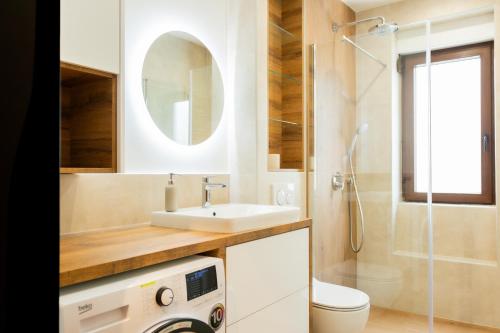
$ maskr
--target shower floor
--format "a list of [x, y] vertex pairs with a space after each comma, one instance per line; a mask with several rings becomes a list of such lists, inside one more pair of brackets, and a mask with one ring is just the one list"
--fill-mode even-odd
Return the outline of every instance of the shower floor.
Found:
[[[370, 311], [370, 315], [367, 327], [363, 333], [428, 333], [427, 322], [427, 317], [398, 311], [372, 307]], [[500, 330], [480, 327], [448, 321], [440, 319], [436, 319], [434, 323], [434, 329], [435, 333], [500, 333]]]

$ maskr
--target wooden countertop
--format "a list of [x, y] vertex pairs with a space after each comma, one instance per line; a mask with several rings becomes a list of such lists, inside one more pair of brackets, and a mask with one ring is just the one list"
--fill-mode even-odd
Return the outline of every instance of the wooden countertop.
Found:
[[177, 259], [188, 256], [221, 249], [225, 251], [226, 247], [312, 226], [310, 218], [302, 221], [268, 228], [256, 229], [238, 233], [227, 234], [176, 229], [154, 226], [140, 226], [131, 228], [107, 231], [92, 232], [78, 235], [62, 236], [60, 242], [60, 287], [71, 285], [123, 272]]

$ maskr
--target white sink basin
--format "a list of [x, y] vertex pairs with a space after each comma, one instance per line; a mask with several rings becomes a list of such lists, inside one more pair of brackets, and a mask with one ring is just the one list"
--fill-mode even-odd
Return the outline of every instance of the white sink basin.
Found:
[[180, 209], [175, 212], [156, 211], [152, 213], [152, 225], [184, 229], [228, 233], [233, 233], [258, 228], [270, 227], [274, 226], [298, 221], [300, 217], [300, 210], [298, 207], [265, 205], [245, 204], [223, 204], [219, 205], [214, 205], [208, 208], [195, 207]]

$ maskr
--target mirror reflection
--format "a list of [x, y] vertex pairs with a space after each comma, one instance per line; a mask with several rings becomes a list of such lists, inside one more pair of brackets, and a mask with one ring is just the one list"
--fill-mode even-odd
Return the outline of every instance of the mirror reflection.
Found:
[[221, 119], [223, 107], [223, 86], [221, 74], [217, 64], [211, 53], [195, 36], [182, 32], [169, 32], [156, 39], [147, 52], [143, 66], [142, 75], [142, 86], [145, 103], [150, 114], [157, 127], [168, 137], [180, 144], [189, 145], [199, 144], [209, 138], [216, 129]]

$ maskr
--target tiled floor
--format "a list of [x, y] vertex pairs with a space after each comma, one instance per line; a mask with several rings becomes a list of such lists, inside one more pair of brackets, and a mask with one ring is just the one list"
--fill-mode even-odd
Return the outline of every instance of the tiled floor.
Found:
[[[372, 307], [370, 313], [370, 318], [364, 333], [428, 333], [427, 322], [427, 318], [423, 316], [396, 311]], [[500, 330], [491, 329], [474, 326], [470, 326], [444, 320], [436, 319], [434, 323], [434, 329], [435, 333], [500, 333]]]

